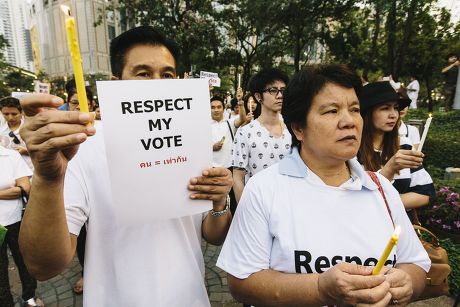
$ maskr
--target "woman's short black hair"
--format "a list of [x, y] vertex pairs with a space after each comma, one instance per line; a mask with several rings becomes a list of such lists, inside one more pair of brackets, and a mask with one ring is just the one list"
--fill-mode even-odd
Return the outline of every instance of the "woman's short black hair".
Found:
[[110, 62], [113, 76], [117, 77], [121, 79], [122, 72], [125, 64], [125, 55], [131, 48], [137, 45], [151, 45], [155, 46], [160, 45], [166, 47], [170, 52], [174, 58], [177, 66], [179, 55], [179, 46], [173, 41], [168, 39], [160, 32], [152, 26], [140, 26], [129, 30], [121, 34], [112, 40], [110, 44]]
[[12, 97], [5, 97], [0, 100], [0, 110], [5, 107], [15, 108], [19, 110], [19, 112], [22, 112], [22, 107], [21, 107], [19, 99]]
[[288, 76], [282, 71], [276, 68], [271, 68], [267, 69], [264, 69], [260, 71], [250, 79], [249, 88], [252, 96], [255, 97], [255, 93], [262, 94], [266, 86], [276, 81], [282, 81], [286, 84], [288, 84], [289, 80]]
[[354, 88], [357, 93], [362, 86], [360, 78], [356, 73], [345, 65], [341, 64], [322, 64], [318, 65], [310, 65], [295, 74], [284, 92], [282, 111], [283, 118], [292, 136], [292, 145], [300, 147], [300, 143], [295, 136], [292, 130], [292, 124], [301, 127], [306, 127], [306, 118], [312, 103], [316, 95], [329, 83], [335, 84], [347, 88]]

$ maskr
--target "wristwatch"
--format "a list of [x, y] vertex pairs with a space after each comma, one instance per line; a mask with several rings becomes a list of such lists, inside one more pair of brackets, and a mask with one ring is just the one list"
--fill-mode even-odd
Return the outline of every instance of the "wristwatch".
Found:
[[230, 197], [227, 195], [225, 206], [223, 210], [219, 211], [214, 211], [213, 209], [210, 211], [211, 215], [215, 217], [219, 217], [226, 214], [228, 212], [230, 203]]

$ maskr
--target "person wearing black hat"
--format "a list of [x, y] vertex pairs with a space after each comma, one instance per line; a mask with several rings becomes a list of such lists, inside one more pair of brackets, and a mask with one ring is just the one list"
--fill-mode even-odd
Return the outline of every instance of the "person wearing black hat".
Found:
[[412, 144], [408, 138], [400, 137], [398, 131], [400, 121], [399, 112], [410, 104], [410, 99], [402, 98], [397, 94], [388, 82], [377, 82], [366, 85], [358, 92], [363, 120], [363, 127], [362, 140], [358, 154], [358, 159], [368, 171], [378, 171], [389, 180], [393, 182], [393, 186], [399, 191], [403, 203], [406, 209], [417, 208], [428, 204], [430, 197], [434, 195], [433, 181], [422, 165], [424, 154], [412, 149]]

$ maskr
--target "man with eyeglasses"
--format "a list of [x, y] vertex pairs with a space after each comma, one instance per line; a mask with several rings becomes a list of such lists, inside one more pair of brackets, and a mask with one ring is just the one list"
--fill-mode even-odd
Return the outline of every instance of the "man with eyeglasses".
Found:
[[260, 171], [279, 161], [291, 151], [291, 136], [284, 123], [280, 114], [283, 101], [283, 93], [288, 82], [288, 76], [279, 69], [272, 68], [263, 70], [256, 74], [251, 80], [249, 85], [251, 94], [261, 106], [261, 113], [259, 117], [237, 131], [234, 142], [232, 152], [232, 159], [234, 186], [233, 187], [238, 202], [248, 179]]

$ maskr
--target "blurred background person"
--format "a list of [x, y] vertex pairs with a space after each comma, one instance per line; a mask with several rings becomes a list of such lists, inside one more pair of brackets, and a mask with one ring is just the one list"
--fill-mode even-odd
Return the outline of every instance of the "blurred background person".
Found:
[[444, 76], [445, 82], [444, 86], [445, 106], [445, 111], [447, 112], [451, 110], [453, 105], [455, 96], [459, 69], [460, 63], [456, 54], [450, 53], [447, 57], [448, 64], [441, 71]]
[[406, 88], [408, 98], [411, 100], [410, 107], [412, 109], [417, 109], [417, 101], [420, 89], [420, 85], [418, 81], [415, 76], [411, 75], [410, 78], [410, 82]]
[[9, 138], [9, 144], [6, 145], [7, 148], [13, 149], [19, 152], [29, 167], [33, 170], [33, 165], [31, 161], [30, 157], [25, 144], [20, 135], [19, 131], [24, 122], [22, 108], [18, 99], [13, 97], [7, 97], [0, 100], [0, 110], [2, 115], [5, 119], [5, 123], [0, 126], [0, 135]]

